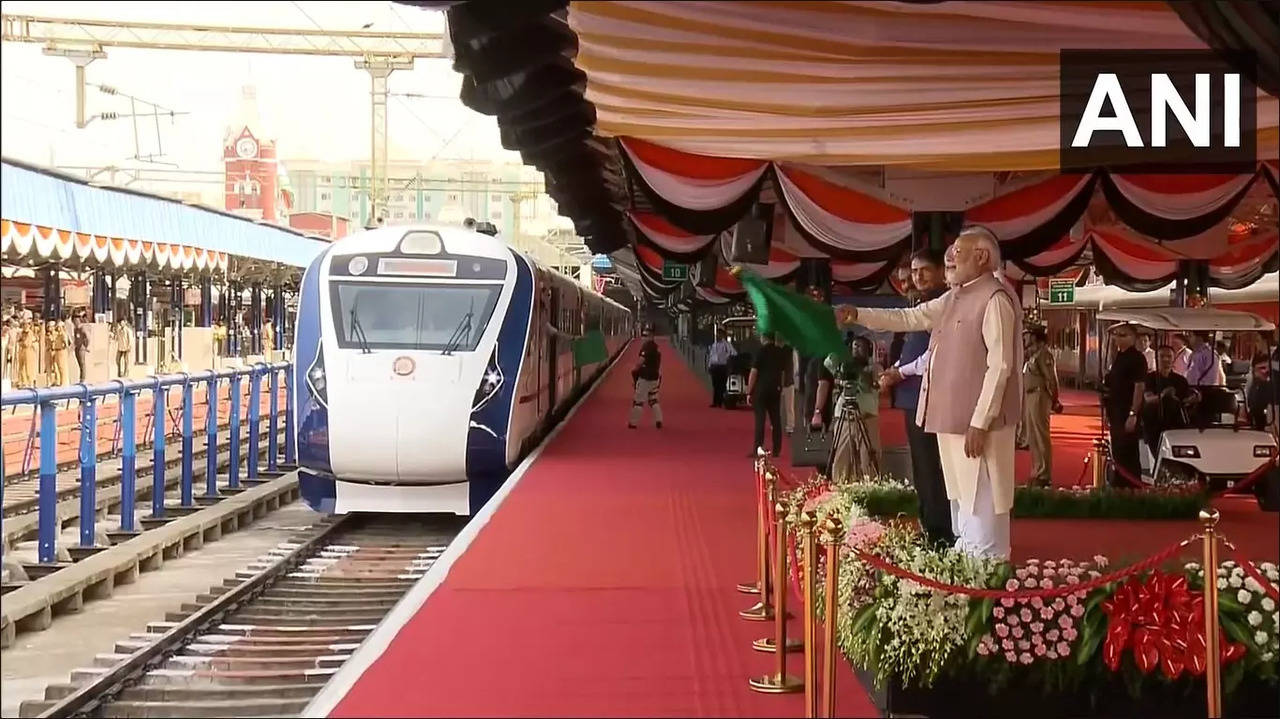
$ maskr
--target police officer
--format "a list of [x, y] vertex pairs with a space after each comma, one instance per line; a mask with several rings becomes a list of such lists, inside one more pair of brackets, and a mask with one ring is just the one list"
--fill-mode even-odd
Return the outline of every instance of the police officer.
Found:
[[1024, 332], [1026, 358], [1023, 370], [1023, 382], [1025, 394], [1023, 422], [1024, 433], [1032, 455], [1032, 485], [1048, 487], [1051, 483], [1051, 463], [1052, 447], [1050, 437], [1050, 412], [1062, 412], [1054, 358], [1047, 345], [1047, 333], [1042, 325], [1031, 325]]

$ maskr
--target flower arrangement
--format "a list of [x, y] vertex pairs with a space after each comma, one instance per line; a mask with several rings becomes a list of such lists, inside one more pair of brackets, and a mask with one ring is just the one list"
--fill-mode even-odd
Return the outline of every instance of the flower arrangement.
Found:
[[[847, 529], [838, 579], [837, 643], [850, 663], [873, 673], [878, 686], [891, 679], [901, 687], [929, 688], [942, 678], [975, 682], [994, 691], [1003, 686], [1039, 687], [1043, 692], [1091, 692], [1112, 682], [1123, 684], [1134, 697], [1158, 684], [1193, 681], [1204, 674], [1204, 637], [1203, 570], [1193, 563], [1172, 571], [1144, 570], [1107, 584], [1096, 583], [1109, 570], [1107, 557], [1097, 556], [1088, 561], [1030, 559], [1019, 565], [977, 559], [950, 549], [929, 548], [911, 522], [877, 522], [856, 497], [866, 487], [851, 485], [814, 491], [795, 510], [843, 517]], [[1273, 596], [1234, 562], [1225, 562], [1216, 571], [1222, 629], [1223, 691], [1229, 695], [1245, 680], [1277, 683], [1276, 659], [1280, 654], [1280, 614]], [[1049, 590], [1054, 595], [983, 598], [939, 590], [878, 569], [862, 559], [861, 551], [916, 575], [947, 584], [1012, 592]], [[1280, 573], [1274, 564], [1264, 563], [1258, 569], [1274, 589]], [[819, 573], [818, 594], [826, 592]]]

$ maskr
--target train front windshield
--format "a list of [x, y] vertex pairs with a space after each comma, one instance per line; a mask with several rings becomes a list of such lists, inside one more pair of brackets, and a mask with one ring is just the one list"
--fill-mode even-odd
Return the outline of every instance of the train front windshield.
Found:
[[489, 321], [499, 297], [501, 285], [453, 284], [409, 284], [342, 282], [332, 284], [332, 304], [335, 328], [339, 346], [344, 349], [372, 350], [383, 349], [457, 351], [471, 351], [475, 349]]

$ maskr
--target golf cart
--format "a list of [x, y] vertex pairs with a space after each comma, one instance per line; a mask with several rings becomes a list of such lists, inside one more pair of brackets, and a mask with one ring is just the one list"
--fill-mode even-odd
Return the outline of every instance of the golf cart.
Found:
[[[1194, 481], [1206, 483], [1212, 489], [1228, 489], [1277, 457], [1277, 440], [1270, 432], [1253, 430], [1241, 419], [1244, 396], [1241, 388], [1217, 387], [1194, 387], [1199, 399], [1185, 409], [1185, 429], [1165, 429], [1160, 436], [1154, 457], [1145, 441], [1140, 443], [1144, 481], [1159, 485]], [[1164, 344], [1162, 335], [1195, 331], [1218, 332], [1263, 331], [1274, 329], [1273, 323], [1251, 313], [1210, 309], [1169, 307], [1156, 309], [1110, 310], [1097, 313], [1099, 324], [1128, 324], [1155, 331], [1160, 344]]]
[[760, 345], [755, 333], [756, 317], [729, 317], [721, 322], [721, 328], [738, 353], [729, 361], [724, 402], [724, 406], [730, 409], [746, 404], [746, 389], [753, 358]]

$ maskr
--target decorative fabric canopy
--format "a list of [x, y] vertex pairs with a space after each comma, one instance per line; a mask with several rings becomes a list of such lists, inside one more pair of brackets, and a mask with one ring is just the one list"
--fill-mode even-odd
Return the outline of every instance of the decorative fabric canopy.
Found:
[[[957, 171], [1045, 170], [1058, 168], [1060, 49], [1204, 49], [1208, 47], [1165, 2], [643, 2], [572, 2], [568, 22], [578, 36], [577, 67], [587, 74], [586, 98], [596, 105], [598, 135], [640, 137], [677, 150], [713, 156], [835, 165], [886, 165]], [[1259, 158], [1275, 157], [1280, 116], [1276, 97], [1258, 94]], [[715, 177], [716, 193], [745, 192], [752, 171], [743, 166], [736, 185], [726, 174]]]
[[227, 272], [228, 254], [174, 243], [159, 243], [94, 235], [15, 222], [3, 218], [0, 222], [0, 254], [6, 261], [16, 263], [24, 260], [42, 262], [73, 262], [87, 266], [120, 269], [148, 269], [177, 272]]

